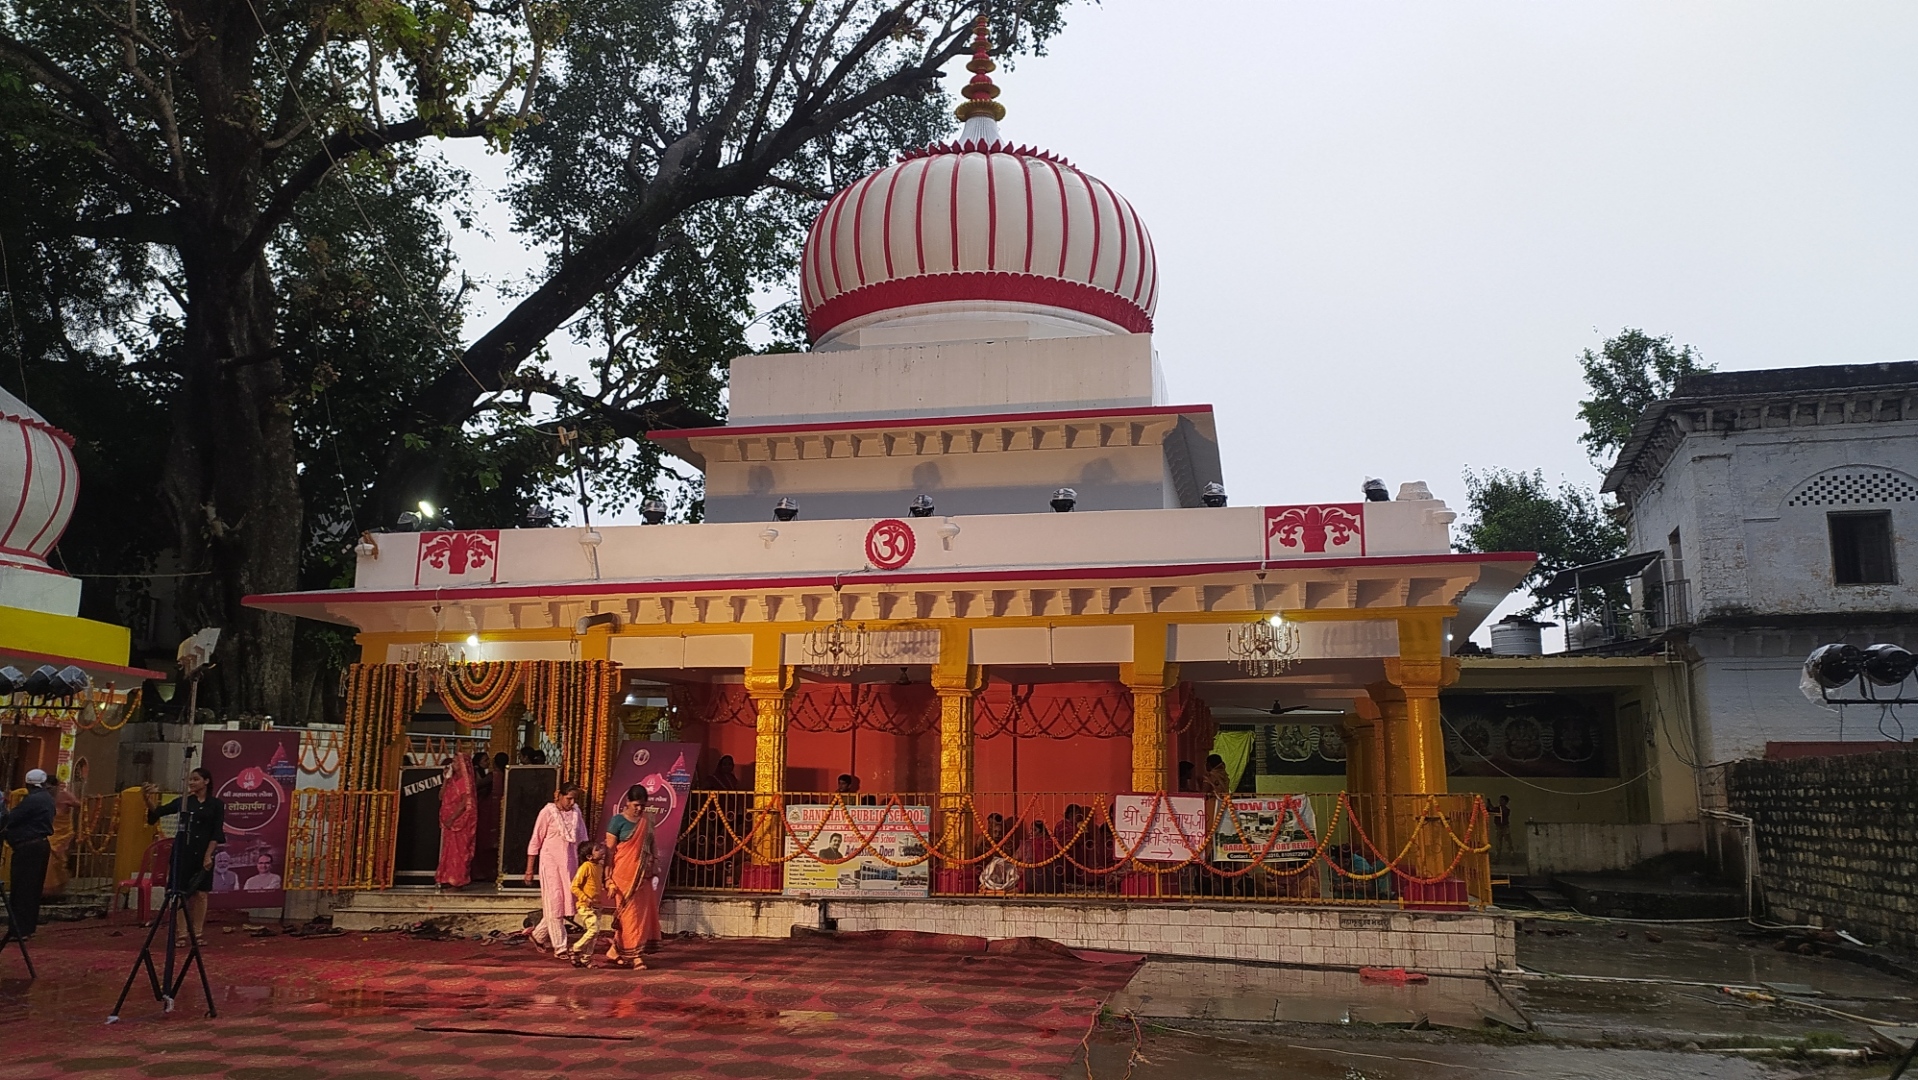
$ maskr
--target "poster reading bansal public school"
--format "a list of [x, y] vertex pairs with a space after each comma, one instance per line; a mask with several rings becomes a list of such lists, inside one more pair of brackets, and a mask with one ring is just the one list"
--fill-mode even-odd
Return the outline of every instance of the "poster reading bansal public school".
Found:
[[267, 908], [283, 906], [288, 834], [298, 770], [299, 733], [295, 731], [213, 731], [206, 733], [200, 761], [212, 774], [211, 792], [224, 803], [226, 842], [215, 856], [210, 904], [213, 908]]
[[[785, 894], [852, 893], [882, 892], [902, 896], [929, 896], [930, 875], [925, 841], [930, 825], [930, 806], [834, 806], [827, 804], [798, 804], [785, 807], [787, 827], [786, 853], [790, 856], [784, 875]], [[804, 839], [811, 855], [800, 853], [799, 840]]]
[[1115, 857], [1122, 859], [1129, 856], [1145, 861], [1184, 862], [1204, 855], [1209, 838], [1205, 796], [1145, 794], [1115, 795], [1113, 811]]

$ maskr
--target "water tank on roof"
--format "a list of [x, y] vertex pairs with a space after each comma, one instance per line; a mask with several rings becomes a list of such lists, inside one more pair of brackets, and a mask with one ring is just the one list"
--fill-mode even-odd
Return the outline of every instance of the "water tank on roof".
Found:
[[1549, 622], [1542, 622], [1514, 614], [1495, 624], [1490, 629], [1490, 652], [1496, 656], [1537, 656], [1542, 654], [1542, 628], [1556, 624]]

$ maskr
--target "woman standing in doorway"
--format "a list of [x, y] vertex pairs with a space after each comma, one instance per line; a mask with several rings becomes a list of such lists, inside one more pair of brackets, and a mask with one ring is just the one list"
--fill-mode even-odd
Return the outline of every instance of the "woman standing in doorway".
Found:
[[611, 960], [614, 967], [636, 969], [645, 967], [641, 955], [646, 946], [660, 938], [658, 906], [659, 891], [656, 885], [657, 852], [653, 826], [646, 812], [650, 794], [641, 783], [627, 789], [618, 812], [610, 820], [604, 842], [613, 853], [608, 885], [617, 906]]
[[458, 889], [470, 883], [477, 830], [476, 784], [470, 760], [462, 753], [454, 753], [448, 765], [448, 773], [442, 785], [439, 812], [441, 836], [439, 858], [435, 879], [441, 889]]
[[536, 870], [540, 877], [542, 920], [530, 934], [533, 944], [553, 949], [556, 957], [567, 958], [567, 929], [564, 920], [575, 911], [571, 888], [577, 870], [579, 844], [588, 837], [588, 828], [579, 804], [584, 790], [575, 784], [565, 784], [538, 816], [527, 850], [529, 858], [523, 881], [530, 885]]

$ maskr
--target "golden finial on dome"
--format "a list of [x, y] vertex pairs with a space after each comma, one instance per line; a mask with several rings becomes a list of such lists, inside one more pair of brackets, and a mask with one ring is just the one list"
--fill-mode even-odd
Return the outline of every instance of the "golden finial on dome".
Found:
[[961, 93], [967, 99], [956, 107], [955, 116], [962, 122], [978, 117], [989, 117], [995, 122], [1004, 120], [1006, 108], [995, 100], [1001, 93], [988, 74], [997, 68], [992, 59], [988, 17], [982, 13], [975, 23], [974, 56], [965, 67], [975, 73]]

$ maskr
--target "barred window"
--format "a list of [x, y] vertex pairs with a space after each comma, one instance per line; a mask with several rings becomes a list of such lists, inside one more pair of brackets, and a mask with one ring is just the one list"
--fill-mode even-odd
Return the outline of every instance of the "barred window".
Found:
[[1889, 469], [1861, 469], [1834, 470], [1816, 477], [1786, 502], [1788, 507], [1815, 506], [1875, 505], [1918, 502], [1918, 487], [1902, 474]]

